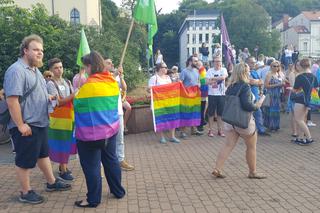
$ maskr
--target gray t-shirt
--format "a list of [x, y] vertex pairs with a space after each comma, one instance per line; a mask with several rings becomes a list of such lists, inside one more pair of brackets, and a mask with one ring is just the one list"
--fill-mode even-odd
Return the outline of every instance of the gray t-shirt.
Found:
[[192, 69], [184, 68], [180, 74], [180, 79], [184, 85], [186, 87], [199, 85], [199, 74], [198, 70], [194, 69], [190, 70]]
[[[21, 105], [22, 116], [24, 122], [30, 125], [38, 127], [46, 127], [49, 125], [48, 114], [48, 95], [46, 87], [46, 83], [40, 72], [37, 68], [34, 70], [29, 67], [20, 57], [16, 62], [9, 67], [5, 74], [4, 81], [4, 89], [6, 97], [15, 96], [22, 96], [33, 87], [36, 81], [36, 75], [38, 75], [38, 83], [36, 87], [30, 95], [26, 99]], [[8, 126], [9, 129], [16, 127], [15, 123], [11, 120]]]
[[65, 98], [69, 96], [70, 96], [70, 87], [68, 83], [63, 79], [63, 81], [61, 82], [57, 82], [56, 80], [57, 85], [59, 89], [60, 93], [58, 91], [54, 83], [55, 82], [49, 81], [47, 83], [47, 88], [48, 94], [52, 95], [53, 96], [61, 96], [61, 98]]

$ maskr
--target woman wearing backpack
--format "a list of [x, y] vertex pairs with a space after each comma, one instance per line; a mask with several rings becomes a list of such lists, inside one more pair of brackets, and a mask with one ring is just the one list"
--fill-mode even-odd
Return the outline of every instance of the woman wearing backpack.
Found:
[[298, 126], [298, 136], [295, 141], [296, 144], [301, 145], [308, 145], [314, 142], [311, 136], [311, 134], [307, 125], [306, 120], [307, 115], [311, 98], [311, 92], [313, 88], [318, 88], [319, 86], [318, 82], [315, 76], [311, 72], [311, 64], [309, 59], [305, 58], [300, 61], [301, 74], [296, 77], [295, 82], [293, 88], [294, 95], [293, 99], [295, 103], [294, 108], [294, 116]]

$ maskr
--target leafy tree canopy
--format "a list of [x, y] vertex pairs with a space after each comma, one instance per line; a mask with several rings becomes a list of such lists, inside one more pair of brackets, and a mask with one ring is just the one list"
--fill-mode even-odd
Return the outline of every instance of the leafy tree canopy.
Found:
[[[20, 8], [16, 6], [7, 7], [11, 0], [0, 0], [0, 56], [1, 60], [0, 67], [0, 81], [2, 85], [5, 70], [19, 58], [19, 45], [24, 37], [31, 34], [39, 34], [44, 40], [44, 67], [40, 69], [43, 71], [47, 68], [46, 64], [49, 59], [54, 57], [58, 57], [62, 59], [64, 66], [65, 76], [70, 78], [77, 73], [79, 69], [76, 64], [77, 51], [79, 46], [80, 38], [80, 30], [82, 26], [79, 25], [73, 26], [56, 16], [49, 16], [43, 5], [36, 5], [30, 10]], [[86, 34], [90, 49], [100, 51], [103, 56], [112, 58], [115, 64], [118, 64], [125, 41], [128, 29], [130, 20], [120, 17], [116, 5], [110, 0], [102, 0], [102, 29], [90, 27], [85, 27]], [[138, 71], [140, 66], [146, 64], [144, 57], [146, 44], [146, 32], [144, 28], [137, 26], [132, 35], [124, 63], [125, 78], [130, 89], [133, 88], [141, 81], [145, 78], [143, 72]]]

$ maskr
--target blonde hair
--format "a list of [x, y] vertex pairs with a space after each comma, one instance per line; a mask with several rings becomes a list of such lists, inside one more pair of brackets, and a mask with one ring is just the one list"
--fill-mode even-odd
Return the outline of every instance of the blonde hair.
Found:
[[241, 81], [246, 82], [244, 83], [249, 83], [249, 77], [248, 73], [250, 70], [249, 66], [247, 64], [243, 63], [239, 63], [234, 66], [230, 79], [230, 85]]

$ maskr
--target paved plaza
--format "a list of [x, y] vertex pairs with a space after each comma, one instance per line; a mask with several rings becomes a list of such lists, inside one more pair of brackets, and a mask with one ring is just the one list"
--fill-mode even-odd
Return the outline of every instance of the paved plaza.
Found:
[[[74, 201], [84, 199], [87, 186], [77, 158], [70, 161], [70, 167], [76, 179], [73, 183], [72, 191], [47, 193], [43, 190], [45, 181], [37, 168], [32, 173], [32, 187], [48, 199], [45, 203], [38, 205], [21, 204], [17, 201], [18, 189], [13, 163], [13, 158], [8, 144], [0, 146], [0, 213], [11, 212], [17, 213], [28, 212], [63, 212], [67, 213], [76, 212], [164, 212], [255, 212], [320, 212], [320, 115], [314, 115], [313, 120], [319, 125], [310, 129], [316, 142], [309, 146], [299, 146], [290, 142], [289, 122], [286, 115], [282, 114], [282, 129], [270, 137], [259, 138], [257, 149], [258, 155], [257, 160], [258, 170], [266, 174], [269, 178], [262, 180], [252, 180], [247, 178], [248, 171], [245, 159], [245, 145], [241, 140], [226, 163], [225, 168], [226, 179], [214, 179], [211, 174], [217, 154], [225, 139], [215, 136], [214, 138], [193, 136], [179, 144], [160, 144], [152, 132], [126, 136], [126, 156], [128, 161], [136, 167], [135, 171], [123, 172], [123, 184], [127, 191], [127, 195], [120, 201], [109, 195], [105, 179], [103, 182], [104, 186], [102, 202], [97, 209], [81, 209], [73, 206]], [[58, 165], [54, 165], [55, 172]]]

